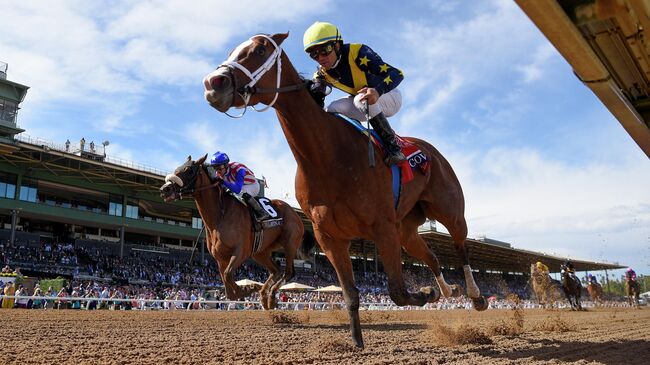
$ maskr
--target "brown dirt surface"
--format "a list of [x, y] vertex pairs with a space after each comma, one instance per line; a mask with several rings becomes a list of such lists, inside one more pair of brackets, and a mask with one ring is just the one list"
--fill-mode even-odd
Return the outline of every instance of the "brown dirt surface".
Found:
[[650, 352], [650, 308], [636, 309], [593, 309], [585, 312], [535, 310], [490, 310], [483, 312], [460, 310], [436, 311], [381, 311], [360, 313], [366, 349], [352, 347], [346, 312], [337, 311], [281, 312], [246, 311], [142, 311], [0, 310], [0, 342], [2, 346], [0, 364], [421, 364], [638, 364], [647, 363]]

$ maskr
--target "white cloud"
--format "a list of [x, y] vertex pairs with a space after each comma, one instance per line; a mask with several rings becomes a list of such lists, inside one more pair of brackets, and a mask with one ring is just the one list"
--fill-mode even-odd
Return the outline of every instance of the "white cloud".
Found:
[[[595, 162], [578, 168], [561, 161], [550, 160], [535, 150], [495, 148], [482, 155], [452, 155], [453, 164], [465, 191], [467, 216], [470, 236], [486, 235], [491, 238], [508, 241], [519, 247], [538, 251], [555, 252], [576, 257], [599, 259], [599, 250], [606, 250], [606, 257], [625, 257], [616, 250], [625, 247], [631, 250], [639, 247], [641, 237], [650, 237], [650, 191], [639, 191], [637, 182], [650, 180], [649, 161], [640, 155], [614, 163]], [[609, 247], [604, 247], [604, 242], [594, 242], [596, 234], [608, 237]], [[636, 260], [632, 251], [626, 257]]]

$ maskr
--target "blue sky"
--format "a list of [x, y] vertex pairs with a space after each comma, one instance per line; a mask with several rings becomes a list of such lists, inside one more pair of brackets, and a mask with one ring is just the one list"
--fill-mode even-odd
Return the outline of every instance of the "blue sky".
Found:
[[170, 172], [190, 154], [195, 157], [221, 149], [269, 181], [268, 196], [285, 199], [295, 205], [293, 181], [296, 167], [274, 113], [248, 111], [243, 119], [231, 119], [209, 107], [203, 98], [202, 78], [224, 60], [232, 49], [255, 33], [291, 32], [282, 46], [299, 72], [310, 76], [316, 66], [302, 51], [302, 32], [316, 20], [337, 23], [345, 41], [366, 43], [388, 63], [403, 70], [406, 78], [400, 86], [404, 99], [402, 110], [390, 120], [398, 134], [423, 138], [437, 147], [452, 164], [464, 188], [470, 237], [484, 236], [512, 243], [516, 247], [576, 258], [630, 264], [640, 273], [650, 274], [650, 161], [593, 94], [575, 78], [570, 67], [514, 2], [507, 0], [451, 1], [415, 1], [399, 7], [393, 1], [237, 1], [92, 1], [14, 2], [2, 2], [3, 20], [0, 24], [0, 60], [9, 63], [8, 79], [31, 87], [17, 119], [28, 135], [63, 144], [65, 140], [110, 141], [107, 154]]

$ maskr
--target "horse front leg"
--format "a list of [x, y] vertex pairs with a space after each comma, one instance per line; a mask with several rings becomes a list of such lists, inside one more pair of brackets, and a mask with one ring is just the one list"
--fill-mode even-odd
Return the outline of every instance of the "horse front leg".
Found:
[[336, 272], [343, 291], [344, 298], [347, 308], [350, 321], [350, 329], [355, 346], [362, 349], [364, 346], [360, 324], [359, 309], [360, 304], [359, 297], [359, 292], [355, 285], [352, 263], [350, 258], [349, 251], [350, 242], [345, 240], [335, 239], [323, 234], [315, 226], [314, 230], [315, 236], [324, 253], [325, 253]]
[[226, 288], [226, 294], [229, 300], [236, 300], [244, 298], [250, 291], [250, 290], [245, 291], [240, 287], [236, 284], [233, 275], [236, 270], [241, 264], [245, 259], [240, 253], [231, 256], [229, 261], [225, 269], [221, 273], [224, 284]]

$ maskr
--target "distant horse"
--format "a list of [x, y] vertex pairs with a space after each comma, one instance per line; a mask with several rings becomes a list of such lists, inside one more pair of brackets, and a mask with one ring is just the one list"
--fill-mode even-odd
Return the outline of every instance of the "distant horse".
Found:
[[274, 107], [281, 126], [297, 164], [295, 187], [297, 200], [308, 218], [312, 221], [316, 240], [335, 268], [348, 310], [353, 341], [357, 347], [363, 347], [359, 315], [359, 293], [356, 287], [349, 250], [351, 240], [359, 238], [373, 241], [380, 255], [388, 281], [388, 288], [391, 299], [399, 306], [412, 305], [419, 306], [439, 300], [438, 290], [432, 286], [424, 287], [418, 292], [409, 292], [403, 278], [401, 249], [423, 261], [433, 272], [444, 296], [458, 295], [457, 289], [444, 281], [438, 260], [427, 244], [418, 234], [418, 228], [427, 218], [436, 220], [446, 227], [454, 242], [459, 261], [463, 265], [467, 292], [477, 310], [486, 310], [487, 304], [473, 278], [466, 245], [467, 227], [464, 215], [465, 202], [461, 186], [450, 164], [431, 144], [416, 138], [404, 138], [416, 146], [428, 160], [430, 166], [422, 173], [415, 170], [413, 180], [402, 186], [399, 201], [395, 203], [393, 195], [391, 170], [385, 166], [378, 150], [374, 150], [374, 168], [369, 167], [368, 143], [351, 125], [324, 111], [313, 99], [304, 86], [304, 82], [280, 46], [289, 34], [255, 35], [237, 47], [221, 65], [204, 79], [205, 97], [209, 104], [221, 112], [227, 112], [230, 107], [245, 108], [260, 103], [267, 105], [259, 111]]
[[580, 299], [581, 297], [582, 285], [580, 281], [575, 274], [569, 272], [563, 267], [561, 271], [562, 279], [562, 287], [566, 297], [573, 311], [574, 310], [582, 310]]
[[534, 294], [537, 299], [538, 303], [542, 305], [546, 308], [552, 308], [555, 302], [559, 297], [559, 289], [556, 281], [552, 280], [549, 275], [540, 271], [535, 264], [531, 264], [530, 272], [531, 274], [531, 286]]
[[[304, 231], [302, 220], [291, 206], [280, 200], [272, 200], [272, 207], [283, 220], [282, 225], [263, 229], [263, 239], [258, 247], [254, 247], [254, 237], [253, 224], [249, 208], [226, 191], [221, 184], [212, 182], [204, 164], [207, 154], [197, 161], [192, 161], [190, 156], [185, 163], [177, 168], [174, 173], [167, 176], [164, 184], [160, 189], [160, 195], [167, 202], [193, 196], [206, 229], [207, 247], [217, 263], [225, 288], [226, 296], [232, 300], [241, 299], [249, 294], [250, 288], [241, 289], [234, 281], [233, 275], [236, 270], [246, 259], [250, 257], [269, 271], [270, 275], [260, 290], [261, 302], [264, 309], [272, 309], [276, 307], [275, 293], [282, 284], [293, 277], [293, 261], [301, 244]], [[286, 262], [284, 273], [280, 274], [280, 269], [272, 258], [272, 251], [284, 251]], [[302, 255], [309, 249], [304, 245]]]
[[587, 286], [587, 290], [591, 298], [595, 305], [602, 305], [603, 299], [603, 289], [600, 283], [592, 283], [590, 282]]
[[635, 280], [631, 279], [626, 281], [626, 289], [628, 300], [629, 305], [636, 308], [639, 308], [640, 284]]

